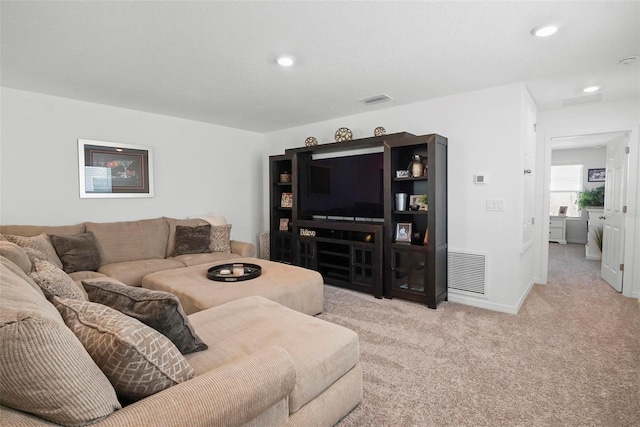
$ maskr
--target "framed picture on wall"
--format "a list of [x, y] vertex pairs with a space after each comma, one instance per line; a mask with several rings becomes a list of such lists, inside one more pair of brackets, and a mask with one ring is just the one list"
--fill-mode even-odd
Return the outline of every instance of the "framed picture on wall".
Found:
[[79, 176], [80, 198], [132, 198], [153, 197], [152, 151], [150, 147], [136, 145], [79, 139], [78, 144]]
[[605, 181], [606, 173], [606, 169], [604, 168], [596, 168], [592, 169], [588, 169], [588, 182], [603, 182]]
[[560, 206], [559, 208], [558, 215], [561, 216], [566, 216], [567, 214], [568, 206]]

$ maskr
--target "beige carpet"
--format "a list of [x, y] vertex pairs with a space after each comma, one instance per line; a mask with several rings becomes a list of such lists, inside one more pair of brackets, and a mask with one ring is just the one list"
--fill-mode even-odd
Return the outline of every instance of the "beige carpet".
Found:
[[517, 316], [509, 315], [448, 302], [443, 303], [435, 310], [402, 300], [378, 300], [369, 295], [329, 286], [325, 287], [325, 311], [320, 318], [351, 328], [359, 334], [364, 375], [364, 401], [338, 424], [342, 427], [355, 426], [640, 426], [640, 305], [636, 299], [622, 297], [599, 277], [599, 262], [584, 260], [584, 246], [550, 244], [549, 285], [535, 285]]

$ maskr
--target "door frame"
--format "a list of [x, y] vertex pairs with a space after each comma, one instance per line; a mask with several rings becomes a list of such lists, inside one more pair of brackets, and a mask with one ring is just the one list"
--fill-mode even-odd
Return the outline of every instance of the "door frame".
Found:
[[538, 220], [540, 225], [538, 239], [541, 244], [538, 253], [539, 259], [538, 283], [546, 284], [548, 279], [548, 244], [550, 197], [549, 192], [551, 164], [552, 139], [574, 136], [586, 136], [606, 133], [629, 132], [629, 142], [630, 150], [627, 177], [627, 217], [625, 218], [624, 279], [622, 294], [627, 297], [640, 298], [640, 265], [634, 265], [633, 258], [640, 258], [640, 226], [639, 197], [638, 193], [640, 189], [638, 183], [639, 178], [640, 156], [639, 142], [640, 126], [635, 126], [631, 129], [618, 128], [581, 132], [574, 132], [568, 135], [544, 135], [544, 141], [542, 161], [537, 163], [544, 173], [538, 174], [537, 185], [538, 200], [542, 197], [541, 209]]

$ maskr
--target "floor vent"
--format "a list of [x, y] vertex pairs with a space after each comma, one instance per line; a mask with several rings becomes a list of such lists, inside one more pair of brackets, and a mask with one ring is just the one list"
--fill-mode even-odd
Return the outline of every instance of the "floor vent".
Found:
[[485, 295], [486, 275], [486, 255], [481, 253], [459, 252], [448, 251], [448, 285], [449, 289], [454, 289], [481, 295]]

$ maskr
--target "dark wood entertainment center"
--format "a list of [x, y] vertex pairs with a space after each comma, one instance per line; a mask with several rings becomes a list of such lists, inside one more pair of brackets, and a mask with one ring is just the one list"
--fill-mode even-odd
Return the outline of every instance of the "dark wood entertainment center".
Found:
[[[289, 263], [321, 272], [326, 283], [373, 294], [376, 298], [403, 298], [423, 303], [434, 309], [439, 302], [447, 299], [447, 138], [436, 134], [417, 136], [405, 132], [388, 135], [284, 150], [286, 154], [269, 156], [270, 178], [270, 260]], [[315, 155], [330, 157], [362, 149], [382, 150], [383, 165], [382, 176], [383, 218], [346, 218], [303, 214], [300, 205], [302, 185], [308, 186], [309, 168]], [[397, 210], [395, 197], [398, 192], [413, 195], [427, 194], [428, 210]], [[423, 176], [397, 177], [396, 171], [406, 170], [416, 155], [421, 156], [426, 166]], [[396, 226], [400, 224], [411, 224], [412, 231], [411, 242], [396, 242]], [[356, 186], [350, 190], [357, 192]]]

